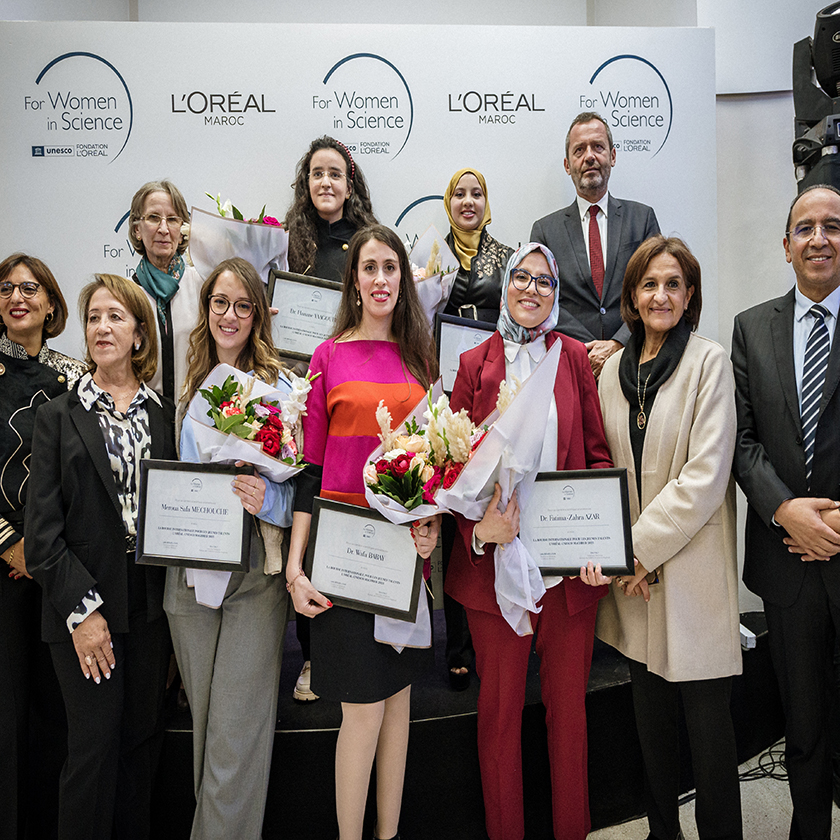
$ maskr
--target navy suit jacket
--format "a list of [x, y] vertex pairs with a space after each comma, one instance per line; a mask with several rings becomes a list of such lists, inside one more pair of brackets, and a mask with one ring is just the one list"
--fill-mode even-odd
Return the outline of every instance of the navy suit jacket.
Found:
[[619, 199], [609, 195], [607, 211], [607, 247], [604, 282], [600, 301], [597, 295], [592, 280], [588, 254], [585, 245], [577, 201], [535, 222], [530, 233], [530, 240], [544, 244], [552, 251], [557, 262], [561, 283], [560, 317], [556, 329], [585, 343], [594, 340], [614, 339], [626, 346], [631, 332], [621, 319], [620, 299], [625, 270], [631, 256], [644, 240], [660, 232], [655, 213], [651, 207], [637, 202]]
[[[794, 289], [784, 296], [764, 303], [736, 316], [732, 344], [732, 359], [735, 378], [738, 427], [733, 472], [748, 501], [743, 580], [748, 588], [773, 605], [790, 606], [797, 599], [805, 573], [805, 564], [798, 555], [790, 554], [782, 541], [787, 532], [772, 523], [774, 512], [784, 500], [795, 497], [840, 498], [840, 351], [840, 337], [835, 329], [818, 423], [810, 491], [807, 485], [801, 423], [793, 356]], [[840, 606], [840, 556], [817, 564], [831, 599]]]

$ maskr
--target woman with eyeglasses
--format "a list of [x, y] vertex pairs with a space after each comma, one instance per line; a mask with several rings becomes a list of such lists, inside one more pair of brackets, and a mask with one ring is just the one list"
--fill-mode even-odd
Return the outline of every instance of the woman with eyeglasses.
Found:
[[314, 140], [296, 167], [293, 202], [286, 215], [284, 226], [289, 234], [289, 268], [294, 272], [342, 282], [349, 241], [358, 229], [378, 222], [373, 213], [367, 184], [363, 174], [353, 159], [347, 146], [331, 137], [324, 136]]
[[[0, 838], [14, 840], [25, 835], [27, 826], [32, 836], [43, 837], [57, 818], [58, 776], [67, 751], [60, 745], [67, 740], [63, 704], [47, 646], [40, 639], [41, 590], [28, 574], [24, 527], [30, 454], [36, 409], [71, 388], [84, 371], [84, 364], [49, 348], [46, 341], [63, 333], [68, 309], [55, 277], [43, 261], [18, 252], [0, 262], [0, 470], [0, 556], [6, 562], [0, 577], [0, 777], [5, 781], [0, 787]], [[34, 772], [37, 782], [33, 791], [30, 783]]]
[[[293, 202], [286, 215], [284, 226], [289, 234], [289, 268], [293, 272], [342, 282], [350, 239], [361, 228], [376, 223], [365, 177], [353, 159], [347, 146], [331, 137], [324, 136], [314, 140], [296, 167]], [[301, 646], [304, 662], [293, 692], [293, 698], [300, 703], [317, 701], [318, 697], [311, 689], [310, 623], [308, 618], [298, 615], [295, 623], [296, 635]]]
[[[277, 529], [291, 526], [294, 494], [294, 479], [277, 485], [256, 473], [236, 476], [232, 490], [251, 517], [250, 571], [229, 573], [221, 604], [216, 609], [197, 602], [197, 590], [190, 585], [187, 568], [168, 568], [164, 604], [193, 719], [194, 784], [196, 807], [191, 836], [195, 840], [235, 838], [258, 840], [261, 836], [275, 728], [280, 669], [289, 601], [281, 568], [266, 566], [266, 546], [279, 552]], [[218, 264], [201, 288], [198, 321], [191, 335], [183, 410], [213, 368], [222, 362], [286, 391], [292, 388], [279, 363], [271, 334], [270, 316], [264, 286], [256, 270], [246, 260], [235, 257]], [[181, 430], [180, 455], [182, 461], [200, 461], [191, 417], [185, 416]]]
[[73, 389], [39, 408], [33, 438], [25, 533], [27, 565], [43, 591], [42, 638], [48, 642], [68, 718], [68, 754], [60, 779], [58, 840], [96, 840], [107, 837], [149, 838], [151, 794], [163, 736], [163, 698], [170, 653], [169, 635], [162, 607], [164, 570], [135, 563], [140, 462], [147, 458], [174, 459], [174, 405], [147, 386], [157, 364], [154, 315], [146, 297], [134, 282], [116, 275], [97, 275], [80, 293], [79, 306], [85, 329], [87, 371]]
[[[458, 531], [445, 584], [445, 590], [465, 607], [476, 654], [476, 668], [480, 683], [478, 706], [478, 750], [489, 840], [524, 840], [521, 724], [529, 656], [533, 637], [541, 660], [540, 677], [548, 734], [554, 836], [566, 840], [583, 840], [589, 831], [585, 698], [591, 660], [597, 605], [607, 586], [590, 586], [578, 578], [546, 578], [540, 613], [529, 613], [531, 634], [519, 636], [501, 614], [495, 594], [494, 546], [510, 543], [519, 532], [519, 509], [515, 493], [505, 509], [499, 508], [500, 486], [480, 522], [457, 517]], [[508, 261], [497, 330], [486, 342], [463, 354], [450, 402], [453, 412], [465, 408], [474, 422], [480, 422], [495, 408], [501, 381], [525, 380], [557, 341], [562, 346], [549, 415], [534, 428], [545, 428], [539, 468], [544, 471], [611, 467], [594, 378], [583, 343], [554, 331], [559, 315], [559, 276], [553, 254], [542, 244], [527, 243], [514, 252]]]
[[132, 246], [141, 257], [134, 279], [146, 292], [156, 314], [158, 326], [158, 368], [150, 386], [177, 403], [180, 397], [187, 369], [186, 360], [190, 333], [195, 325], [202, 279], [195, 268], [185, 262], [183, 255], [187, 248], [188, 238], [182, 231], [182, 226], [189, 221], [189, 210], [181, 192], [168, 180], [147, 182], [135, 194], [131, 203], [128, 232]]

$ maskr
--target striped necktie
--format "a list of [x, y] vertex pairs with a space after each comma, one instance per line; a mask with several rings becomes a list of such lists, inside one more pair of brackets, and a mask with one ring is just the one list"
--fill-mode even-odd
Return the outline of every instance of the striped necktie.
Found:
[[809, 490], [813, 466], [814, 451], [820, 404], [825, 382], [830, 346], [828, 329], [825, 323], [825, 317], [830, 313], [821, 305], [813, 305], [808, 313], [815, 319], [806, 344], [803, 369], [801, 400], [801, 420], [806, 469], [806, 477]]

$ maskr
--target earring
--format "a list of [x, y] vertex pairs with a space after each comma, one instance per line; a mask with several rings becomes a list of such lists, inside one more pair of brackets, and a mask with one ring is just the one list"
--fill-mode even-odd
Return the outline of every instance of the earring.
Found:
[[134, 347], [136, 352], [137, 351], [140, 349], [141, 343], [140, 340], [136, 341]]
[[50, 323], [53, 319], [54, 318], [54, 314], [51, 310], [47, 315], [45, 319], [45, 323]]
[[359, 291], [357, 288], [357, 299], [356, 304], [357, 306], [361, 306], [361, 300]]

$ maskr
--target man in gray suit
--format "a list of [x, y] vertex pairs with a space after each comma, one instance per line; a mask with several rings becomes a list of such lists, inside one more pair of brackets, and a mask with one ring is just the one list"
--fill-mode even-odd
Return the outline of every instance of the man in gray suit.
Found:
[[840, 190], [818, 185], [802, 192], [791, 205], [784, 241], [785, 255], [795, 272], [796, 284], [787, 294], [741, 313], [735, 320], [732, 349], [739, 423], [733, 471], [748, 500], [744, 573], [744, 584], [763, 599], [773, 661], [786, 715], [786, 758], [793, 809], [791, 840], [828, 840], [831, 831], [832, 775], [829, 731], [834, 643], [840, 624], [840, 536], [829, 524], [840, 530], [840, 410], [840, 345], [836, 330], [840, 305]]
[[605, 120], [594, 112], [583, 112], [574, 119], [566, 136], [564, 168], [571, 177], [577, 193], [575, 203], [534, 222], [529, 240], [546, 245], [555, 256], [560, 274], [560, 315], [557, 330], [585, 343], [593, 370], [597, 378], [605, 360], [625, 344], [631, 333], [620, 317], [620, 297], [626, 264], [641, 242], [660, 231], [653, 209], [640, 203], [615, 198], [608, 193], [608, 181], [617, 156], [611, 132]]

